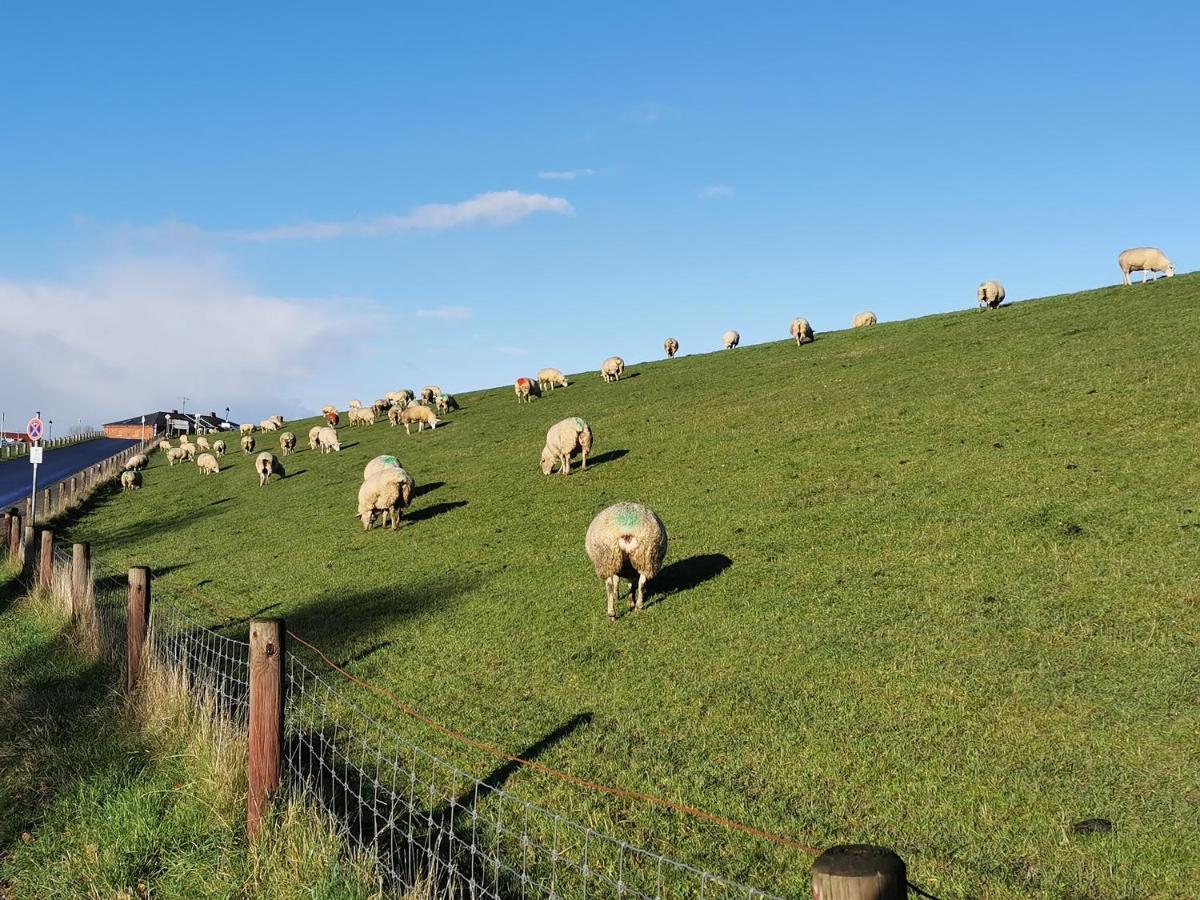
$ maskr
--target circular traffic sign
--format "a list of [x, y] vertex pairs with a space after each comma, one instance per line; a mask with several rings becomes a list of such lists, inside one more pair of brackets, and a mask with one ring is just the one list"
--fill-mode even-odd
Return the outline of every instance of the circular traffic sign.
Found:
[[43, 432], [43, 423], [40, 418], [34, 417], [27, 423], [27, 434], [31, 441], [36, 441], [41, 439]]

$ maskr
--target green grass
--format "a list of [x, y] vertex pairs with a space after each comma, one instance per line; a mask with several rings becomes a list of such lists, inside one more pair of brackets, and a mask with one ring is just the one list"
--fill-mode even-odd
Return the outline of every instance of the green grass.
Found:
[[[259, 489], [250, 458], [235, 454], [216, 478], [154, 458], [141, 492], [103, 497], [71, 530], [114, 568], [143, 563], [165, 571], [159, 585], [196, 589], [220, 608], [279, 615], [354, 671], [453, 727], [518, 753], [582, 712], [593, 718], [542, 753], [540, 761], [592, 779], [666, 796], [821, 846], [866, 840], [897, 848], [920, 886], [943, 897], [1191, 897], [1200, 874], [1197, 575], [1200, 556], [1200, 351], [1200, 276], [1190, 276], [832, 334], [800, 349], [787, 342], [633, 365], [619, 384], [603, 384], [594, 372], [532, 404], [518, 406], [510, 386], [463, 396], [449, 427], [411, 436], [386, 424], [343, 430], [342, 454], [299, 453], [285, 461], [290, 477]], [[778, 892], [803, 893], [809, 864], [805, 856], [637, 803], [613, 800], [522, 771], [507, 781], [509, 790], [631, 841]], [[607, 622], [602, 588], [583, 551], [583, 532], [598, 509], [623, 498], [647, 502], [664, 518], [672, 545], [650, 609]], [[364, 463], [393, 452], [426, 488], [401, 531], [362, 532], [352, 513]], [[536, 466], [546, 427], [568, 415], [583, 415], [596, 431], [595, 465], [567, 478], [541, 476]], [[487, 760], [399, 717], [395, 727], [454, 762], [479, 770]], [[1111, 834], [1073, 835], [1070, 824], [1094, 816], [1112, 820]], [[312, 420], [289, 424], [303, 443]], [[371, 397], [405, 384], [363, 386]]]
[[113, 688], [118, 676], [111, 666], [81, 653], [57, 605], [41, 596], [16, 600], [21, 592], [9, 572], [0, 570], [0, 818], [0, 898], [101, 897], [249, 897], [364, 898], [378, 896], [364, 864], [348, 862], [325, 822], [292, 803], [281, 810], [253, 848], [245, 840], [244, 744], [196, 714], [188, 700], [161, 678], [147, 678], [154, 694], [143, 696], [136, 708], [126, 707]]

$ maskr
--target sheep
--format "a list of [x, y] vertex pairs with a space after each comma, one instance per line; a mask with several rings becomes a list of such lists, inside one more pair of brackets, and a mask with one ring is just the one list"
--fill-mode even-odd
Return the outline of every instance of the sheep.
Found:
[[219, 464], [215, 456], [210, 453], [204, 453], [199, 456], [196, 461], [198, 468], [202, 475], [214, 474], [220, 472]]
[[173, 466], [178, 462], [184, 462], [186, 455], [181, 448], [175, 447], [177, 448], [171, 448], [167, 453], [167, 457], [169, 466]]
[[393, 406], [388, 412], [388, 417], [391, 427], [395, 427], [400, 421], [401, 416], [407, 407]]
[[358, 425], [373, 425], [376, 417], [373, 408], [363, 407], [358, 407], [350, 409], [349, 418], [349, 423], [351, 426]]
[[356, 516], [362, 520], [364, 532], [370, 529], [376, 513], [384, 512], [384, 525], [389, 523], [393, 531], [398, 528], [403, 511], [411, 502], [415, 488], [415, 483], [411, 477], [404, 469], [388, 467], [376, 473], [364, 481], [358, 490]]
[[382, 416], [391, 408], [391, 403], [388, 399], [380, 398], [375, 401], [372, 405], [372, 409], [377, 416]]
[[185, 455], [185, 459], [188, 461], [193, 461], [196, 453], [196, 446], [189, 442], [181, 442], [179, 449], [183, 451]]
[[606, 581], [607, 611], [610, 621], [616, 620], [615, 605], [620, 589], [620, 581], [623, 577], [631, 583], [630, 608], [643, 609], [646, 583], [659, 573], [668, 548], [667, 534], [663, 522], [655, 512], [643, 504], [632, 502], [621, 502], [605, 508], [593, 519], [586, 533], [585, 546], [597, 575]]
[[337, 408], [331, 405], [327, 405], [321, 408], [322, 415], [327, 416], [331, 413], [337, 413]]
[[149, 459], [145, 454], [139, 453], [129, 458], [124, 465], [124, 470], [138, 470], [146, 468], [149, 463]]
[[415, 423], [419, 425], [419, 433], [428, 424], [431, 429], [436, 429], [437, 425], [442, 424], [441, 420], [437, 418], [433, 410], [420, 405], [406, 407], [399, 416], [399, 422], [405, 425], [406, 433], [411, 433], [410, 426]]
[[219, 439], [214, 441], [211, 448], [213, 453], [218, 457], [223, 457], [226, 452], [226, 442]]
[[853, 317], [852, 326], [854, 329], [876, 325], [878, 320], [874, 313], [869, 311], [857, 314]]
[[566, 387], [570, 383], [560, 370], [553, 368], [542, 368], [537, 374], [537, 380], [540, 391], [545, 391], [548, 387], [552, 392], [557, 386]]
[[582, 468], [585, 472], [587, 457], [591, 450], [593, 441], [593, 433], [588, 423], [580, 417], [571, 417], [563, 420], [552, 426], [547, 432], [545, 445], [541, 453], [540, 466], [544, 475], [552, 474], [555, 464], [559, 465], [561, 474], [565, 475], [570, 473], [570, 457], [577, 452], [582, 452]]
[[278, 422], [273, 418], [263, 420], [259, 424], [259, 429], [264, 432], [272, 431], [271, 432], [278, 430], [280, 426]]
[[420, 391], [420, 399], [426, 403], [432, 403], [438, 394], [441, 393], [441, 388], [436, 385], [428, 385]]
[[169, 440], [164, 439], [160, 440], [157, 446], [160, 451], [164, 453], [168, 452], [172, 448], [171, 444]]
[[269, 479], [272, 474], [278, 475], [281, 479], [285, 477], [285, 471], [283, 466], [270, 451], [265, 451], [256, 456], [255, 469], [258, 473], [260, 481], [260, 486], [264, 486], [268, 483]]
[[1164, 272], [1166, 277], [1174, 277], [1174, 266], [1159, 248], [1142, 247], [1125, 250], [1119, 256], [1119, 265], [1123, 273], [1123, 282], [1126, 286], [1131, 284], [1130, 273], [1134, 271], [1143, 271], [1143, 283], [1147, 280], [1145, 272], [1150, 272], [1153, 280], [1157, 280], [1157, 272]]
[[391, 402], [393, 406], [399, 406], [402, 408], [408, 404], [408, 402], [414, 398], [414, 392], [408, 389], [398, 391], [386, 392], [385, 397]]
[[977, 302], [980, 309], [989, 308], [998, 308], [1005, 299], [1005, 290], [1002, 284], [993, 280], [981, 282], [977, 290]]
[[679, 349], [679, 343], [674, 337], [668, 337], [664, 342], [663, 346], [664, 350], [669, 358], [673, 358]]
[[197, 437], [195, 443], [198, 449], [201, 450], [207, 451], [211, 449], [210, 443], [207, 438], [201, 435]]
[[524, 402], [529, 403], [533, 389], [533, 383], [530, 379], [523, 377], [518, 377], [514, 383], [514, 388], [518, 404]]
[[253, 452], [255, 448], [255, 438], [251, 435], [243, 435], [240, 442], [241, 448], [244, 454], [249, 454]]
[[452, 410], [456, 410], [460, 409], [459, 404], [453, 396], [445, 393], [440, 393], [436, 399], [435, 406], [438, 412], [447, 413]]
[[320, 446], [319, 435], [323, 427], [318, 425], [310, 428], [308, 436], [308, 444], [310, 450], [315, 450]]
[[733, 349], [737, 347], [740, 341], [740, 336], [738, 332], [734, 330], [727, 330], [722, 337], [722, 341], [724, 349]]
[[359, 408], [362, 408], [362, 402], [356, 399], [351, 399], [348, 404], [348, 408], [351, 410]]
[[400, 469], [402, 466], [397, 457], [390, 455], [380, 455], [371, 460], [364, 468], [363, 479], [365, 481], [385, 469], [391, 468]]
[[795, 341], [797, 346], [801, 346], [804, 343], [814, 341], [813, 331], [808, 321], [800, 316], [791, 321], [789, 332]]
[[239, 426], [240, 434], [246, 435], [253, 433], [254, 425], [251, 423], [244, 423]]
[[318, 444], [323, 454], [334, 452], [340, 452], [340, 440], [336, 430], [332, 427], [327, 426], [320, 429], [318, 436]]
[[340, 423], [340, 416], [336, 411], [325, 413], [325, 419], [328, 425], [332, 427], [337, 427]]
[[120, 478], [121, 488], [123, 492], [141, 488], [142, 483], [142, 477], [139, 471], [131, 469], [123, 471]]
[[269, 417], [268, 418], [273, 421], [276, 422], [279, 427], [283, 427], [285, 421], [283, 415], [276, 414]]
[[282, 456], [287, 456], [294, 452], [297, 441], [295, 434], [289, 431], [280, 434], [279, 439], [279, 444]]
[[601, 365], [600, 370], [601, 376], [603, 381], [608, 382], [619, 381], [624, 370], [625, 364], [623, 359], [617, 356], [613, 356], [605, 360]]

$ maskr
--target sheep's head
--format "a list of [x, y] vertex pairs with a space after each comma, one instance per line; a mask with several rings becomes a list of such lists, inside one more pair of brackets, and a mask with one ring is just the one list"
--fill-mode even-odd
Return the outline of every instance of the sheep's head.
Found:
[[541, 454], [540, 461], [540, 467], [543, 474], [548, 475], [552, 474], [553, 469], [557, 459], [549, 447], [544, 447]]
[[1165, 275], [1169, 278], [1174, 276], [1175, 270], [1173, 264], [1168, 263], [1165, 270]]

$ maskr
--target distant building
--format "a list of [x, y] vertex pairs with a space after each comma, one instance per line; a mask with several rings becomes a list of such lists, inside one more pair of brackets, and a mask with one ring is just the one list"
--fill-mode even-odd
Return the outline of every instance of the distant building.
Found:
[[29, 444], [31, 442], [26, 432], [16, 432], [6, 431], [0, 433], [0, 441], [17, 442]]
[[147, 440], [156, 436], [164, 436], [176, 434], [234, 430], [238, 428], [238, 424], [224, 419], [215, 412], [197, 415], [172, 410], [153, 412], [104, 425], [105, 436], [112, 438]]

